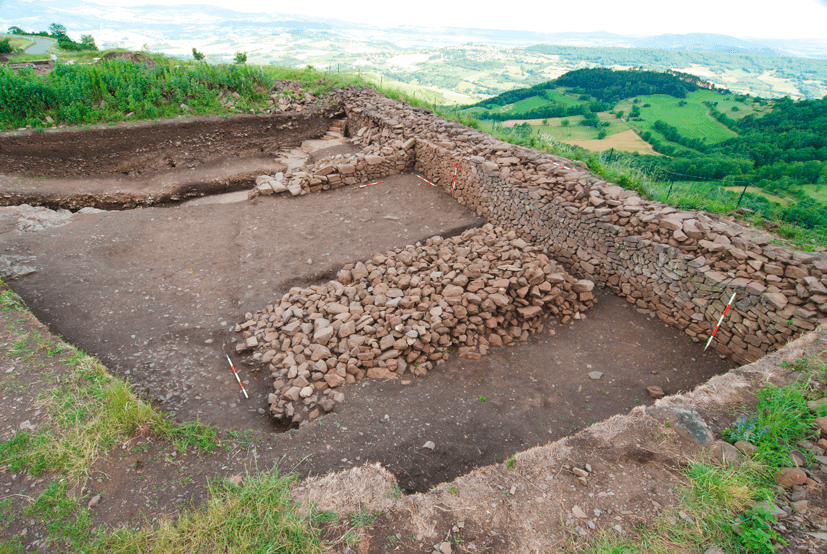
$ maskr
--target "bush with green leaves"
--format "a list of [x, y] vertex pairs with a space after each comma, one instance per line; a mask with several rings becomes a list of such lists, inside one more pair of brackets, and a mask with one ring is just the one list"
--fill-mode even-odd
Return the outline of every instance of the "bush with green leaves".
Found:
[[778, 545], [787, 545], [787, 541], [771, 526], [778, 521], [771, 513], [762, 507], [755, 507], [738, 516], [738, 524], [742, 530], [738, 537], [738, 541], [744, 548], [746, 552], [760, 554], [772, 554], [778, 550]]

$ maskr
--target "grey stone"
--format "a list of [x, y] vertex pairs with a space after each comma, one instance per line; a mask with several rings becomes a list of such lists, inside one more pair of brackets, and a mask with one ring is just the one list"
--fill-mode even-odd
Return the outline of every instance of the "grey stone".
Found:
[[708, 444], [714, 440], [714, 435], [698, 412], [691, 409], [676, 407], [653, 407], [647, 407], [646, 411], [650, 416], [663, 423], [669, 422], [671, 428], [681, 435], [702, 445]]

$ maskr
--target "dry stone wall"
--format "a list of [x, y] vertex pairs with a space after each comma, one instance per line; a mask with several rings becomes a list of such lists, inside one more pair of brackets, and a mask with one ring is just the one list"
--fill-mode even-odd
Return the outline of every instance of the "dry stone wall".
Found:
[[505, 143], [491, 136], [434, 115], [428, 110], [414, 109], [381, 96], [371, 90], [353, 89], [346, 95], [345, 106], [351, 128], [368, 129], [375, 144], [386, 144], [415, 139], [415, 169], [450, 193], [452, 176], [457, 172], [456, 200], [496, 225], [513, 231], [526, 240], [545, 247], [552, 258], [562, 261], [570, 272], [608, 287], [640, 308], [657, 314], [660, 319], [701, 340], [707, 340], [732, 292], [737, 296], [726, 325], [716, 334], [715, 349], [739, 363], [752, 362], [827, 319], [827, 259], [824, 255], [790, 250], [772, 243], [772, 235], [740, 225], [725, 217], [696, 211], [679, 211], [667, 205], [642, 199], [637, 194], [600, 179], [569, 160]]
[[395, 141], [386, 146], [368, 145], [363, 152], [353, 154], [337, 155], [331, 158], [323, 158], [307, 169], [302, 181], [302, 189], [308, 192], [318, 192], [324, 190], [332, 190], [344, 186], [353, 185], [395, 174], [408, 170], [413, 166], [415, 140], [411, 139], [405, 142]]

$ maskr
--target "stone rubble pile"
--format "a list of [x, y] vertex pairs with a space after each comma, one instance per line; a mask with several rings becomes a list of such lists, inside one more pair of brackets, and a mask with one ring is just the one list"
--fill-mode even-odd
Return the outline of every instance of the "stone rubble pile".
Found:
[[364, 377], [392, 379], [408, 372], [420, 377], [456, 349], [461, 357], [477, 359], [491, 348], [527, 340], [530, 333], [542, 331], [547, 315], [566, 323], [595, 304], [592, 281], [574, 279], [545, 254], [542, 249], [517, 237], [516, 233], [489, 224], [449, 239], [434, 237], [422, 244], [375, 255], [370, 262], [345, 266], [329, 284], [289, 290], [280, 302], [247, 317], [235, 330], [244, 334], [235, 349], [240, 353], [254, 351], [253, 359], [268, 366], [275, 378], [274, 391], [268, 399], [273, 416], [301, 423], [331, 410], [344, 396], [334, 389]]

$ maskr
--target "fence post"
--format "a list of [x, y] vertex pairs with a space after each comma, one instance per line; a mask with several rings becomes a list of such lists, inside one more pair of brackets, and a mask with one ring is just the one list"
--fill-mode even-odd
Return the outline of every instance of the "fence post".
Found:
[[750, 183], [745, 183], [744, 188], [742, 191], [742, 192], [739, 197], [736, 207], [737, 210], [740, 206], [741, 202], [749, 184]]

